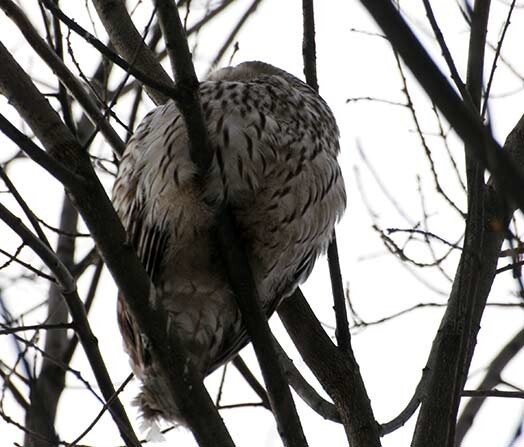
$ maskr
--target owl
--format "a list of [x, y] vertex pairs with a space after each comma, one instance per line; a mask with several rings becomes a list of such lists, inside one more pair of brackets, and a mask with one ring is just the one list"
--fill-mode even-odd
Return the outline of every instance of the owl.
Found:
[[[213, 230], [216, 212], [224, 206], [230, 208], [239, 230], [238, 237], [245, 247], [263, 310], [268, 318], [310, 273], [317, 258], [328, 246], [336, 223], [345, 209], [346, 199], [343, 180], [337, 158], [339, 151], [339, 133], [333, 114], [322, 98], [310, 87], [289, 73], [265, 63], [254, 61], [218, 70], [200, 84], [199, 93], [213, 155], [212, 164], [203, 181], [198, 181], [197, 168], [190, 158], [188, 137], [183, 117], [175, 102], [171, 101], [152, 110], [143, 120], [130, 140], [121, 160], [113, 192], [114, 206], [143, 265], [152, 280], [156, 293], [188, 352], [189, 360], [203, 377], [233, 358], [249, 341], [235, 297], [231, 289]], [[145, 420], [183, 421], [158, 365], [153, 361], [146, 343], [123, 298], [118, 296], [118, 322], [134, 373], [143, 384], [136, 401]]]

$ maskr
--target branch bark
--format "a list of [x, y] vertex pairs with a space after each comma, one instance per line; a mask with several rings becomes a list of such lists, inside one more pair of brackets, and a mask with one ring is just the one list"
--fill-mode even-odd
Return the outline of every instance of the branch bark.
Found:
[[[333, 230], [332, 239], [328, 247], [328, 260], [336, 320], [336, 336], [339, 354], [340, 369], [348, 372], [347, 378], [348, 386], [356, 391], [345, 395], [338, 386], [324, 381], [322, 379], [330, 381], [332, 378], [325, 375], [318, 376], [312, 366], [308, 364], [333, 400], [339, 412], [351, 445], [365, 447], [380, 445], [378, 425], [375, 420], [371, 406], [352, 348], [344, 293], [335, 231]], [[313, 0], [303, 0], [303, 49], [304, 71], [307, 83], [318, 92], [319, 88], [316, 70], [316, 53], [314, 11]], [[289, 312], [284, 309], [281, 316], [286, 315], [286, 329], [298, 329], [295, 325], [290, 324]], [[295, 334], [290, 334], [295, 343], [310, 343], [307, 338], [305, 342]], [[363, 417], [356, 420], [355, 415], [358, 411]], [[301, 347], [297, 346], [307, 363]], [[319, 364], [315, 370], [320, 372]], [[325, 347], [329, 346], [326, 340]], [[333, 396], [328, 390], [333, 391]], [[333, 368], [339, 368], [333, 364]]]
[[[467, 375], [483, 310], [494, 278], [502, 238], [499, 233], [495, 239], [499, 250], [488, 253], [484, 251], [488, 238], [485, 212], [489, 212], [484, 179], [484, 169], [482, 163], [471, 156], [473, 148], [466, 142], [466, 168], [468, 191], [468, 210], [463, 250], [448, 303], [448, 309], [442, 321], [437, 338], [439, 342], [435, 363], [430, 371], [426, 393], [423, 397], [413, 440], [413, 446], [452, 446], [454, 442], [456, 419], [462, 391]], [[484, 51], [490, 0], [476, 0], [472, 16], [466, 87], [477, 113], [480, 113], [480, 106], [484, 61]]]
[[[127, 240], [125, 232], [103, 188], [95, 174], [87, 154], [63, 124], [56, 113], [5, 48], [0, 44], [0, 57], [3, 62], [0, 68], [0, 92], [7, 97], [46, 148], [53, 159], [75, 174], [74, 180], [65, 185], [76, 207], [80, 212], [90, 231], [104, 260], [126, 300], [140, 328], [150, 341], [153, 354], [161, 366], [172, 387], [185, 403], [180, 409], [186, 414], [198, 415], [201, 429], [195, 433], [201, 446], [233, 446], [232, 442], [216, 412], [215, 408], [199, 377], [192, 373], [191, 365], [186, 367], [184, 349], [168, 324], [166, 311], [151, 308], [149, 298], [154, 291], [143, 267]], [[116, 422], [127, 421], [130, 430], [122, 430], [121, 435], [128, 445], [139, 445], [135, 435], [129, 438], [128, 433], [133, 433], [119, 400], [115, 399], [110, 406], [112, 413], [119, 412], [115, 416]], [[85, 340], [84, 348], [90, 361], [96, 351], [96, 339], [88, 334], [88, 325], [77, 329], [80, 338]], [[100, 385], [107, 403], [115, 392], [107, 375], [107, 381]], [[84, 312], [81, 302], [72, 312]], [[165, 337], [169, 329], [170, 335]]]
[[[62, 368], [55, 362], [49, 359], [63, 359], [68, 345], [67, 329], [57, 329], [45, 332], [45, 343], [44, 350], [48, 356], [43, 358], [42, 366], [37, 378], [30, 385], [30, 406], [26, 413], [25, 426], [30, 430], [43, 434], [47, 438], [59, 441], [54, 428], [57, 405], [65, 385], [65, 376], [67, 371]], [[48, 315], [45, 323], [52, 324], [66, 323], [68, 318], [68, 310], [60, 289], [56, 284], [51, 284], [48, 295]], [[56, 255], [69, 271], [74, 263], [75, 239], [60, 233], [57, 244]], [[69, 233], [75, 233], [77, 226], [78, 214], [72, 205], [68, 197], [64, 195], [61, 215], [60, 230]], [[38, 439], [26, 434], [24, 446], [45, 447], [48, 443], [43, 443]]]
[[[73, 321], [74, 328], [84, 348], [97, 381], [107, 402], [112, 401], [110, 407], [111, 413], [120, 431], [122, 438], [128, 447], [139, 447], [140, 443], [134, 432], [121, 403], [117, 398], [113, 399], [115, 391], [98, 347], [97, 340], [91, 330], [81, 301], [77, 293], [75, 280], [70, 274], [67, 268], [56, 256], [47, 245], [41, 241], [15, 216], [0, 203], [0, 217], [42, 260], [54, 274], [61, 287], [61, 293], [68, 305]], [[37, 408], [42, 416], [47, 427], [38, 427], [45, 429], [52, 425], [51, 415], [48, 408]], [[58, 441], [53, 429], [50, 438], [39, 435], [31, 438], [41, 440], [44, 445]], [[26, 441], [30, 446], [32, 442], [27, 437]], [[31, 431], [27, 434], [31, 437], [35, 432]], [[33, 396], [31, 398], [39, 398], [43, 396]]]
[[[111, 42], [119, 53], [123, 56], [126, 61], [143, 73], [147, 73], [151, 77], [166, 85], [172, 84], [172, 81], [159, 62], [154, 54], [147, 46], [144, 42], [142, 37], [134, 25], [122, 0], [93, 0], [93, 3], [102, 22], [110, 38]], [[156, 104], [163, 104], [169, 99], [163, 92], [156, 90], [145, 84], [144, 86], [148, 94]]]
[[480, 120], [478, 114], [474, 114], [463, 102], [429, 56], [396, 8], [390, 0], [360, 0], [383, 30], [393, 46], [397, 50], [420, 84], [442, 112], [462, 140], [467, 143], [473, 152], [469, 155], [480, 160], [493, 176], [499, 194], [517, 204], [519, 209], [524, 210], [524, 196], [521, 192], [524, 188], [524, 171], [521, 166], [513, 165], [507, 153], [501, 150], [500, 146], [494, 139], [489, 129], [484, 126]]
[[[336, 322], [336, 335], [338, 347], [343, 351], [351, 350], [351, 339], [349, 329], [344, 292], [337, 245], [336, 232], [333, 231], [332, 239], [328, 247], [327, 253], [333, 297]], [[316, 67], [316, 48], [315, 33], [314, 4], [313, 0], [303, 0], [302, 4], [303, 14], [303, 38], [302, 49], [304, 65], [304, 72], [307, 84], [318, 92], [319, 88]]]
[[[238, 239], [233, 217], [229, 209], [220, 210], [216, 218], [216, 233], [220, 251], [226, 267], [230, 284], [241, 312], [242, 318], [255, 350], [269, 395], [271, 406], [275, 416], [279, 433], [285, 446], [303, 446], [307, 445], [288, 384], [278, 360], [267, 320], [261, 308], [255, 284], [249, 266], [248, 258], [243, 246]], [[207, 130], [203, 115], [198, 93], [199, 84], [194, 69], [182, 24], [179, 17], [177, 9], [171, 0], [156, 0], [160, 23], [166, 42], [166, 46], [179, 88], [183, 95], [176, 103], [183, 115], [189, 137], [191, 158], [196, 165], [200, 183], [205, 182], [205, 176], [211, 164], [213, 154], [208, 139]]]
[[[524, 347], [524, 328], [514, 336], [491, 362], [487, 370], [484, 378], [478, 387], [479, 390], [489, 390], [496, 386], [500, 381], [500, 375], [506, 366]], [[456, 425], [455, 442], [456, 447], [460, 446], [467, 433], [472, 426], [475, 418], [486, 399], [485, 395], [484, 397], [469, 400], [462, 412]]]
[[279, 357], [290, 385], [308, 406], [325, 419], [330, 420], [334, 422], [341, 423], [340, 417], [334, 404], [321, 397], [313, 387], [307, 381], [302, 375], [291, 359], [287, 355], [276, 339], [275, 338], [275, 343]]
[[81, 84], [50, 46], [40, 37], [27, 17], [21, 9], [10, 0], [0, 0], [0, 6], [16, 25], [34, 50], [56, 75], [60, 81], [71, 93], [77, 100], [95, 126], [99, 127], [102, 133], [117, 155], [119, 155], [123, 152], [125, 144], [110, 124]]
[[379, 433], [379, 425], [375, 422], [365, 387], [352, 351], [343, 352], [332, 343], [306, 301], [301, 291], [297, 289], [293, 295], [285, 300], [278, 308], [278, 314], [303, 359], [315, 375], [336, 406], [350, 443], [351, 447], [375, 447], [380, 446]]

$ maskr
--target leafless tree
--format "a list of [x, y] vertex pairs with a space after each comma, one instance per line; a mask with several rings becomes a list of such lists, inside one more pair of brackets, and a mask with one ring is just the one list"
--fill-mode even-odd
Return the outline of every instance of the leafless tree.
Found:
[[[453, 55], [429, 0], [422, 0], [423, 9], [413, 11], [388, 0], [360, 0], [378, 25], [377, 30], [353, 29], [354, 33], [389, 44], [398, 80], [397, 100], [362, 95], [348, 98], [348, 109], [367, 103], [404, 110], [427, 165], [420, 168], [417, 205], [396, 195], [382, 174], [386, 167], [367, 157], [367, 146], [356, 143], [360, 157], [349, 177], [354, 177], [377, 239], [415, 279], [445, 294], [445, 301], [423, 302], [372, 321], [361, 316], [349, 288], [345, 287], [338, 257], [345, 253], [334, 237], [328, 251], [334, 327], [322, 322], [299, 289], [279, 306], [278, 315], [306, 366], [297, 367], [277, 340], [259, 310], [241, 242], [235, 236], [227, 210], [217, 218], [224, 258], [259, 364], [236, 357], [231, 363], [258, 400], [229, 405], [221, 403], [230, 366], [224, 367], [215, 402], [197, 377], [184, 371], [184, 346], [172, 335], [166, 344], [167, 316], [147, 305], [151, 283], [131, 246], [107, 196], [121, 155], [138, 119], [155, 105], [175, 100], [188, 124], [193, 159], [203, 171], [210, 159], [204, 121], [195, 92], [198, 84], [188, 43], [197, 54], [200, 34], [218, 23], [228, 31], [206, 71], [237, 55], [239, 32], [250, 33], [245, 24], [257, 20], [257, 8], [269, 0], [207, 2], [160, 0], [127, 4], [121, 0], [92, 0], [74, 6], [55, 0], [0, 0], [6, 26], [0, 32], [0, 73], [2, 152], [0, 217], [2, 221], [0, 303], [2, 353], [0, 359], [2, 432], [19, 433], [24, 446], [81, 445], [110, 414], [112, 421], [103, 432], [104, 446], [118, 434], [127, 447], [145, 444], [122, 396], [133, 376], [111, 377], [104, 333], [93, 333], [92, 303], [108, 308], [98, 287], [107, 268], [160, 363], [199, 446], [235, 445], [217, 410], [259, 406], [272, 413], [284, 446], [306, 446], [300, 411], [296, 412], [294, 398], [298, 396], [322, 418], [338, 423], [352, 447], [380, 446], [381, 439], [411, 421], [414, 427], [412, 447], [461, 445], [482, 405], [492, 398], [524, 399], [522, 377], [503, 379], [503, 372], [524, 347], [524, 329], [517, 327], [512, 339], [496, 339], [500, 350], [487, 364], [477, 389], [468, 389], [471, 364], [484, 311], [489, 305], [520, 312], [524, 306], [521, 270], [520, 214], [524, 207], [524, 115], [500, 146], [490, 130], [497, 121], [489, 115], [496, 67], [524, 81], [503, 46], [518, 6], [515, 0], [491, 5], [491, 0], [457, 1], [452, 5], [469, 40], [465, 61]], [[388, 422], [377, 422], [351, 340], [363, 331], [428, 307], [444, 310], [419, 381], [407, 406]], [[87, 394], [98, 402], [98, 414], [90, 424], [79, 418], [74, 437], [66, 437], [58, 430], [65, 393], [69, 376], [86, 391], [70, 408], [82, 408]], [[305, 81], [318, 90], [313, 0], [304, 0], [295, 13], [303, 18], [303, 56]], [[497, 274], [516, 290], [515, 296], [503, 301], [488, 301]], [[402, 218], [391, 225], [377, 214], [376, 195]], [[501, 15], [498, 39], [493, 44], [490, 17], [493, 7]], [[433, 220], [434, 209], [455, 225], [451, 230]], [[421, 38], [439, 57], [440, 69], [421, 44]], [[338, 60], [346, 42], [336, 41]], [[91, 370], [79, 358], [78, 342]], [[392, 295], [404, 293], [402, 288], [391, 285]], [[414, 207], [420, 211], [420, 219], [409, 217]], [[12, 45], [11, 30], [21, 36]], [[516, 426], [512, 444], [521, 435]], [[230, 11], [236, 11], [236, 22], [231, 21]]]

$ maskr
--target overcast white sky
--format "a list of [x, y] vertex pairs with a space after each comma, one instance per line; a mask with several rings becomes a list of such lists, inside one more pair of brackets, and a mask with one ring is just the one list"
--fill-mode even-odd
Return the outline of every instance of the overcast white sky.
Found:
[[[366, 197], [376, 215], [375, 221], [383, 227], [408, 228], [422, 218], [417, 176], [421, 176], [421, 186], [430, 218], [431, 230], [452, 241], [457, 241], [462, 232], [462, 222], [435, 193], [427, 162], [407, 109], [375, 102], [346, 103], [347, 98], [367, 96], [404, 103], [396, 62], [385, 39], [359, 31], [376, 32], [376, 27], [357, 0], [316, 1], [318, 69], [320, 91], [335, 113], [342, 133], [341, 158], [348, 194], [348, 210], [338, 229], [338, 234], [344, 279], [348, 282], [352, 301], [358, 314], [366, 321], [372, 321], [422, 302], [445, 302], [451, 285], [439, 272], [425, 271], [421, 274], [435, 291], [413, 277], [402, 263], [388, 254], [372, 226], [372, 221], [357, 184], [356, 167], [360, 174]], [[431, 308], [416, 311], [387, 323], [354, 333], [354, 347], [378, 422], [385, 422], [398, 414], [410, 398], [420, 377], [442, 310]], [[233, 60], [234, 64], [247, 60], [263, 60], [302, 77], [301, 37], [302, 33], [301, 1], [266, 0], [238, 37], [239, 49]], [[116, 290], [107, 274], [92, 312], [93, 327], [115, 383], [120, 383], [130, 371], [116, 326], [115, 313]], [[523, 325], [522, 309], [490, 307], [486, 310], [471, 371], [473, 377], [467, 388], [473, 388], [482, 377], [482, 369], [498, 351]], [[522, 400], [490, 399], [476, 421], [475, 427], [463, 446], [506, 446], [524, 411]], [[264, 409], [223, 410], [223, 416], [238, 446], [281, 446], [271, 417]], [[59, 406], [58, 429], [61, 437], [69, 441], [75, 438], [100, 409], [100, 405], [75, 378], [68, 375], [68, 388]], [[495, 79], [493, 92], [501, 97], [493, 101], [491, 110], [495, 135], [501, 143], [524, 111], [522, 91], [512, 96], [506, 94], [522, 88], [522, 82], [503, 67]], [[59, 187], [38, 169], [21, 163], [12, 170], [14, 180], [18, 177], [20, 190], [29, 197], [38, 214], [56, 224], [59, 210]], [[234, 22], [249, 3], [241, 2], [200, 34], [194, 54], [197, 69], [203, 74]], [[440, 0], [435, 3], [437, 17], [462, 74], [467, 48], [467, 30], [454, 0]], [[342, 427], [323, 421], [297, 399], [307, 437], [311, 446], [326, 445], [341, 446], [347, 443]], [[326, 263], [322, 258], [303, 290], [323, 323], [333, 324]], [[520, 73], [524, 73], [522, 54], [524, 9], [516, 9], [503, 54]], [[444, 146], [435, 138], [428, 135], [442, 183], [461, 207], [465, 208], [465, 199], [448, 165]], [[10, 307], [19, 311], [46, 294], [45, 286], [22, 283], [7, 289]], [[0, 12], [0, 35], [3, 42], [16, 51], [26, 67], [38, 66], [39, 62], [34, 55], [21, 52], [22, 39]], [[104, 417], [100, 423], [82, 442], [88, 445], [111, 446], [121, 443], [109, 417]], [[402, 206], [410, 221], [406, 221], [385, 198], [366, 169], [357, 150], [357, 141], [391, 194]], [[428, 103], [412, 79], [407, 77], [424, 130], [435, 133], [436, 124]], [[494, 302], [515, 302], [516, 285], [509, 273], [497, 278], [490, 300]], [[235, 403], [239, 399], [256, 400], [232, 368], [226, 384], [226, 402]], [[410, 7], [411, 24], [423, 35], [425, 44], [432, 44], [420, 2], [402, 2]], [[405, 426], [383, 439], [383, 447], [403, 447], [410, 444], [415, 418]], [[494, 1], [489, 42], [496, 43], [508, 7], [500, 1]], [[524, 355], [520, 354], [504, 372], [504, 378], [523, 388]], [[162, 445], [194, 445], [191, 435], [182, 428], [165, 436], [170, 442]], [[0, 420], [2, 446], [20, 442], [19, 432]], [[271, 324], [299, 367], [303, 365], [275, 317]], [[72, 364], [94, 385], [93, 379], [83, 353], [79, 350]], [[81, 1], [78, 10], [68, 9], [78, 22], [90, 26]], [[91, 51], [82, 44], [81, 62], [89, 74]], [[193, 0], [190, 21], [202, 13], [203, 0]], [[122, 396], [128, 408], [137, 389], [134, 382]], [[409, 253], [426, 261], [432, 260], [421, 245]], [[146, 21], [149, 1], [138, 5], [136, 15]], [[453, 275], [458, 256], [453, 256], [444, 264], [448, 274]], [[0, 336], [0, 353], [11, 348], [11, 340]], [[20, 420], [22, 416], [13, 403], [8, 409], [13, 418]], [[221, 377], [216, 373], [206, 381], [212, 390]], [[452, 138], [458, 161], [462, 167], [461, 146]], [[2, 228], [0, 243], [3, 248], [9, 244], [7, 232]], [[243, 356], [254, 365], [251, 349], [247, 347]], [[2, 113], [10, 113], [10, 107], [1, 99]], [[22, 0], [21, 5], [33, 4], [36, 11], [36, 0]], [[0, 271], [0, 284], [5, 285], [7, 280]], [[437, 59], [440, 53], [432, 47], [432, 53]], [[43, 69], [39, 79], [45, 79], [47, 72]], [[4, 147], [7, 141], [0, 135], [0, 141]], [[489, 61], [494, 52], [487, 50]]]

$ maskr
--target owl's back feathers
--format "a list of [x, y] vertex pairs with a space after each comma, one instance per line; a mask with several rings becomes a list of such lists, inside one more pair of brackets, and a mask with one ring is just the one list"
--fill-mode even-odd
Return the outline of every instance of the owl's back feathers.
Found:
[[[130, 142], [121, 161], [113, 195], [115, 207], [139, 256], [156, 287], [157, 295], [170, 315], [197, 369], [205, 375], [233, 357], [248, 340], [213, 235], [214, 212], [222, 205], [230, 206], [249, 255], [251, 267], [262, 306], [269, 317], [282, 299], [290, 294], [309, 274], [318, 255], [326, 249], [335, 223], [345, 209], [345, 193], [340, 169], [336, 159], [339, 151], [337, 126], [331, 111], [317, 93], [292, 75], [269, 65], [258, 62], [248, 62], [218, 71], [200, 85], [200, 96], [214, 158], [203, 188], [195, 181], [196, 169], [189, 155], [188, 139], [183, 118], [174, 101], [156, 108], [145, 117]], [[172, 419], [180, 417], [157, 367], [153, 363], [123, 300], [119, 298], [119, 320], [125, 346], [136, 374], [143, 382], [143, 390], [138, 399], [146, 418], [161, 416]]]

